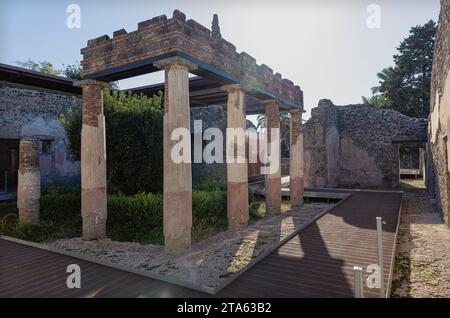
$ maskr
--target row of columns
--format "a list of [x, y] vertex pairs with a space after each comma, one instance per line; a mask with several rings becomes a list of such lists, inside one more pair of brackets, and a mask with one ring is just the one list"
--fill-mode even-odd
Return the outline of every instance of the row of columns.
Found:
[[[290, 198], [291, 210], [303, 205], [304, 181], [304, 162], [303, 141], [302, 110], [290, 110], [291, 117], [290, 128], [290, 161], [289, 165], [290, 169]], [[277, 160], [280, 164], [278, 169], [265, 176], [266, 208], [266, 214], [273, 215], [280, 214], [281, 210], [281, 149], [277, 149], [277, 154], [271, 154], [271, 147], [268, 147], [267, 153], [273, 159]], [[280, 128], [280, 118], [279, 105], [277, 101], [272, 100], [266, 103], [266, 131], [268, 144], [275, 141], [274, 138], [279, 138], [280, 136], [273, 136], [271, 128]]]
[[[164, 176], [164, 199], [163, 203], [165, 248], [169, 254], [179, 255], [189, 250], [191, 243], [192, 213], [192, 180], [191, 163], [173, 163], [171, 156], [171, 150], [178, 141], [170, 138], [173, 130], [177, 128], [190, 129], [189, 84], [189, 71], [196, 69], [196, 65], [179, 57], [173, 57], [155, 63], [155, 67], [165, 70], [164, 124], [163, 144]], [[81, 141], [82, 202], [83, 238], [88, 240], [104, 237], [106, 232], [107, 206], [106, 201], [106, 157], [105, 132], [102, 91], [108, 84], [93, 80], [84, 80], [76, 84], [83, 88], [83, 121]], [[247, 226], [249, 217], [248, 196], [248, 178], [246, 162], [227, 163], [227, 212], [230, 230], [238, 230]], [[303, 145], [301, 110], [292, 112], [291, 135], [291, 201], [294, 206], [303, 204]], [[227, 109], [227, 127], [246, 129], [245, 106], [245, 89], [237, 84], [222, 87], [228, 92]], [[279, 214], [281, 207], [281, 167], [276, 171], [266, 176], [266, 205], [268, 214]], [[279, 106], [276, 100], [266, 102], [267, 128], [279, 128]], [[245, 155], [245, 145], [237, 145], [238, 156]], [[268, 134], [269, 141], [276, 137]], [[281, 157], [280, 153], [274, 154], [270, 155]]]

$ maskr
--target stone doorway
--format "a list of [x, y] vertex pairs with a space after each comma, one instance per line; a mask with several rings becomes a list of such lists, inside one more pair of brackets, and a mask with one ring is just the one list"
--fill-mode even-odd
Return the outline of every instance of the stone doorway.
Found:
[[420, 182], [424, 182], [425, 178], [425, 152], [424, 145], [421, 144], [413, 145], [404, 144], [399, 146], [398, 154], [399, 152], [398, 172], [400, 184], [409, 184], [414, 181]]
[[17, 192], [17, 183], [19, 160], [19, 139], [0, 139], [0, 192], [4, 193]]

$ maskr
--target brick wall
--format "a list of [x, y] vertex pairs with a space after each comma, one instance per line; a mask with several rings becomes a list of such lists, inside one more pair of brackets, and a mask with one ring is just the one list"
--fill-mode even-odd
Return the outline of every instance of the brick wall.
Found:
[[238, 53], [235, 46], [221, 37], [213, 38], [210, 30], [192, 19], [186, 20], [185, 14], [175, 9], [173, 16], [169, 19], [164, 15], [156, 17], [138, 24], [137, 30], [129, 32], [123, 29], [114, 32], [111, 39], [107, 34], [88, 41], [87, 46], [80, 51], [83, 56], [81, 63], [83, 67], [83, 77], [111, 68], [118, 67], [152, 58], [158, 57], [164, 54], [172, 54], [178, 52], [184, 53], [223, 72], [230, 74], [241, 80], [258, 87], [272, 94], [282, 98], [296, 105], [303, 105], [302, 94], [300, 87], [294, 85], [292, 81], [284, 78], [278, 73], [274, 74], [273, 70], [264, 64], [258, 65], [255, 58], [244, 52]]

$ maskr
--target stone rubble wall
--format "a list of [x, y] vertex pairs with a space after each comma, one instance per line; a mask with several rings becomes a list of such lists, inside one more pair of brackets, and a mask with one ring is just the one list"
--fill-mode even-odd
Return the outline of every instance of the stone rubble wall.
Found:
[[[223, 135], [223, 150], [225, 155], [226, 149], [226, 139], [227, 117], [226, 108], [219, 105], [210, 105], [208, 106], [191, 108], [190, 113], [191, 127], [191, 135], [194, 135], [194, 120], [201, 120], [203, 134], [207, 128], [217, 128], [221, 130]], [[227, 157], [223, 156], [223, 163], [215, 163], [211, 164], [201, 163], [192, 163], [192, 178], [193, 185], [195, 185], [205, 181], [213, 180], [225, 183], [227, 182], [227, 169], [225, 161]], [[261, 162], [248, 164], [248, 176], [251, 177], [259, 176], [260, 172]], [[256, 131], [256, 126], [251, 121], [247, 120], [247, 128], [254, 128]], [[285, 162], [283, 169], [288, 174], [289, 169]], [[209, 141], [203, 141], [203, 148]], [[248, 157], [248, 142], [246, 148]], [[192, 150], [194, 149], [193, 143], [191, 146]]]
[[430, 95], [429, 138], [427, 153], [432, 159], [427, 162], [426, 169], [426, 177], [427, 188], [432, 196], [436, 198], [436, 203], [438, 208], [441, 212], [446, 223], [450, 225], [449, 201], [450, 197], [450, 169], [448, 165], [449, 152], [448, 154], [449, 142], [450, 94], [450, 0], [442, 0], [438, 28], [436, 35], [432, 74], [431, 91]]
[[68, 140], [64, 129], [59, 120], [59, 116], [65, 113], [72, 107], [81, 107], [81, 97], [75, 97], [70, 94], [5, 82], [0, 82], [0, 139], [19, 139], [23, 137], [36, 137], [46, 140], [51, 140], [51, 145], [49, 153], [40, 152], [40, 162], [42, 181], [44, 187], [54, 184], [75, 183], [79, 182], [80, 174], [80, 167], [79, 162], [73, 160], [68, 150], [69, 149]]
[[358, 105], [336, 106], [329, 100], [321, 100], [318, 106], [311, 111], [311, 118], [304, 124], [305, 144], [305, 186], [312, 187], [334, 187], [338, 186], [357, 187], [373, 187], [380, 186], [397, 187], [399, 182], [398, 171], [399, 154], [398, 145], [392, 141], [407, 139], [411, 140], [426, 139], [426, 130], [427, 120], [407, 117], [394, 110], [383, 109], [370, 105]]
[[[194, 134], [194, 120], [202, 120], [202, 132], [209, 128], [219, 128], [222, 132], [224, 137], [223, 144], [223, 150], [224, 152], [226, 143], [225, 139], [227, 119], [226, 111], [222, 106], [214, 105], [209, 105], [211, 106], [191, 108], [190, 112], [191, 126], [191, 134]], [[227, 168], [225, 163], [213, 163], [215, 164], [197, 163], [192, 162], [192, 178], [193, 186], [202, 182], [202, 181], [213, 180], [221, 181], [226, 183], [227, 179]], [[203, 146], [211, 141], [204, 141]], [[193, 145], [190, 146], [193, 150]]]

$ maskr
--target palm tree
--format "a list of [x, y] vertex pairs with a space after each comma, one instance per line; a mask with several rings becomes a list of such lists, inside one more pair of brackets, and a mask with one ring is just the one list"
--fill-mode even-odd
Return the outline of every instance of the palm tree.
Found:
[[[291, 117], [289, 112], [280, 112], [280, 138], [282, 157], [288, 157], [289, 155], [289, 150], [290, 130], [290, 125], [291, 121], [290, 119]], [[257, 127], [258, 129], [267, 127], [266, 126], [266, 116], [263, 114], [259, 114], [257, 118]]]
[[390, 105], [389, 100], [385, 94], [385, 87], [391, 84], [393, 78], [395, 78], [395, 74], [396, 70], [392, 67], [388, 67], [383, 69], [382, 71], [377, 73], [377, 76], [379, 80], [380, 86], [375, 86], [371, 88], [372, 96], [368, 97], [362, 96], [362, 103], [367, 104], [375, 105], [381, 107], [387, 107]]

